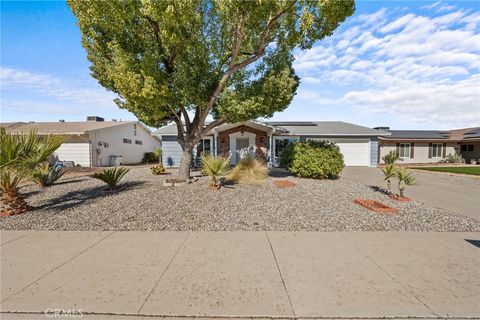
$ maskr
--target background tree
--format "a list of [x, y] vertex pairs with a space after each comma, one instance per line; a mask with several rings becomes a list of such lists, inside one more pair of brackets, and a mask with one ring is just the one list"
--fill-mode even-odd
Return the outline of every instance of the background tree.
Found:
[[[175, 122], [183, 154], [179, 172], [179, 179], [189, 178], [193, 148], [208, 131], [224, 123], [250, 120], [259, 117], [271, 117], [275, 112], [284, 110], [290, 103], [295, 93], [299, 80], [292, 67], [293, 57], [292, 52], [295, 48], [308, 49], [317, 41], [332, 34], [339, 24], [354, 12], [354, 0], [324, 0], [320, 1], [298, 0], [251, 0], [247, 1], [203, 0], [156, 1], [152, 0], [98, 1], [68, 0], [69, 5], [76, 17], [82, 34], [82, 42], [91, 63], [92, 76], [98, 80], [100, 84], [118, 95], [116, 102], [118, 106], [132, 112], [140, 120], [150, 126], [159, 127], [171, 121]], [[213, 121], [206, 125], [205, 121], [209, 115], [213, 116]]]

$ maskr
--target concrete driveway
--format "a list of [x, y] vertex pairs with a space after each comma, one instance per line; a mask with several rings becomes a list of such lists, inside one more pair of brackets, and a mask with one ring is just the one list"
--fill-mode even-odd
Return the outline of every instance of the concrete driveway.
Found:
[[[480, 220], [480, 180], [476, 178], [464, 177], [457, 179], [447, 174], [428, 172], [422, 172], [415, 170], [413, 174], [417, 181], [417, 185], [408, 187], [406, 191], [406, 195], [414, 199], [445, 210]], [[380, 170], [381, 169], [369, 167], [346, 167], [342, 173], [342, 177], [348, 179], [367, 185], [379, 186], [386, 189], [386, 183]], [[394, 190], [396, 190], [396, 185], [394, 185]]]
[[480, 280], [477, 269], [480, 263], [480, 233], [391, 232], [119, 232], [1, 231], [1, 320], [60, 318], [54, 316], [54, 311], [87, 314], [90, 320], [125, 319], [121, 315], [144, 317], [149, 320], [151, 316], [190, 317], [226, 317], [299, 319], [304, 318], [368, 319], [391, 318], [480, 318]]

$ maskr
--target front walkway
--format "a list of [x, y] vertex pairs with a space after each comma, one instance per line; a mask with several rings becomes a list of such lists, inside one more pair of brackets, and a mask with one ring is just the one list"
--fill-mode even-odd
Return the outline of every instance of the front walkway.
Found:
[[[341, 318], [422, 317], [480, 317], [480, 279], [477, 274], [480, 263], [480, 249], [473, 240], [480, 241], [480, 233], [348, 232], [320, 233], [312, 232], [97, 232], [1, 231], [1, 303], [2, 319], [42, 319], [45, 311], [60, 310], [98, 315], [85, 318], [107, 319], [101, 315], [128, 315], [250, 317], [337, 317]], [[17, 313], [38, 313], [32, 316]]]
[[[417, 182], [415, 186], [409, 186], [406, 190], [406, 195], [414, 199], [438, 208], [479, 220], [480, 220], [480, 191], [480, 179], [468, 176], [456, 177], [444, 173], [430, 172], [415, 170], [413, 174]], [[379, 168], [367, 167], [345, 167], [341, 177], [348, 179], [370, 186], [379, 186], [386, 189], [386, 183], [383, 179], [383, 175]], [[397, 192], [397, 186], [393, 184], [392, 188]]]

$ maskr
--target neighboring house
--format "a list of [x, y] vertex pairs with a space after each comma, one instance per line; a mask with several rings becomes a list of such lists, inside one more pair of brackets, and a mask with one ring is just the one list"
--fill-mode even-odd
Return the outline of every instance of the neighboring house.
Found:
[[141, 162], [146, 152], [152, 152], [161, 146], [160, 140], [151, 134], [150, 130], [141, 123], [134, 121], [104, 121], [103, 118], [94, 116], [92, 117], [87, 117], [87, 121], [81, 122], [68, 122], [61, 120], [58, 122], [33, 122], [25, 123], [21, 122], [0, 124], [9, 132], [20, 134], [35, 130], [39, 135], [46, 134], [56, 134], [65, 136], [66, 140], [54, 154], [55, 158], [61, 161], [73, 161], [75, 165], [79, 165], [84, 167], [95, 166], [109, 166], [115, 164], [132, 164]]
[[465, 159], [467, 163], [471, 160], [480, 160], [480, 128], [468, 128], [466, 129], [462, 129], [454, 130], [450, 131], [452, 135], [452, 139], [459, 140], [460, 152], [461, 156]]
[[427, 131], [415, 130], [391, 130], [379, 127], [375, 129], [381, 129], [390, 133], [390, 135], [379, 137], [378, 159], [381, 161], [382, 157], [392, 151], [396, 151], [399, 155], [403, 163], [433, 163], [442, 161], [450, 154], [459, 154], [468, 162], [472, 159], [476, 159], [480, 158], [480, 128], [470, 128], [455, 130], [449, 130], [439, 131], [431, 130]]
[[[248, 121], [243, 123], [227, 124], [218, 127], [207, 133], [194, 150], [193, 156], [196, 161], [203, 154], [224, 155], [231, 154], [231, 163], [235, 164], [239, 159], [242, 152], [248, 152], [258, 158], [264, 159], [272, 165], [278, 165], [280, 155], [289, 141], [320, 140], [326, 140], [337, 143], [347, 166], [376, 166], [378, 162], [378, 139], [380, 135], [389, 135], [389, 133], [353, 124], [337, 121], [307, 122], [270, 122]], [[165, 166], [178, 166], [181, 160], [182, 150], [177, 141], [177, 130], [174, 124], [157, 129], [154, 134], [159, 136], [162, 141], [163, 161]]]

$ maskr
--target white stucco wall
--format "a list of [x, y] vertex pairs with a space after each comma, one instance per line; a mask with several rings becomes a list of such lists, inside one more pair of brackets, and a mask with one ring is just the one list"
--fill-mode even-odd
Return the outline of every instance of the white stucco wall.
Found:
[[[428, 157], [429, 149], [429, 142], [415, 141], [407, 141], [403, 142], [400, 143], [414, 143], [414, 158], [401, 158], [404, 160], [399, 163], [433, 163], [441, 161], [444, 158], [440, 157], [434, 157], [430, 158]], [[383, 164], [382, 157], [387, 154], [391, 151], [396, 151], [396, 142], [379, 141], [379, 148], [380, 152], [379, 157], [379, 162]], [[457, 143], [447, 142], [446, 149], [446, 155], [450, 154], [458, 153], [459, 147]], [[443, 156], [443, 149], [442, 154]]]
[[[119, 126], [103, 129], [90, 134], [90, 140], [92, 144], [92, 150], [93, 166], [110, 166], [110, 155], [123, 155], [123, 164], [132, 164], [141, 162], [146, 152], [153, 152], [162, 145], [159, 140], [151, 135], [144, 127], [138, 124], [136, 126], [136, 136], [133, 122]], [[124, 138], [129, 139], [133, 142], [129, 144], [123, 142]], [[142, 145], [135, 144], [135, 140], [142, 141]], [[108, 147], [104, 147], [104, 143], [108, 143]], [[99, 141], [102, 144], [99, 146]]]

